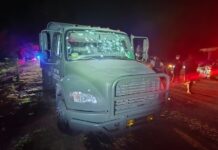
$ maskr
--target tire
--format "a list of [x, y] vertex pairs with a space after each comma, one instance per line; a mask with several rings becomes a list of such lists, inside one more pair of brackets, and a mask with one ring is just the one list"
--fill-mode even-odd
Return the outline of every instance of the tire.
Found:
[[56, 96], [56, 107], [57, 121], [57, 125], [60, 131], [65, 132], [63, 133], [69, 134], [71, 133], [68, 121], [66, 118], [66, 107], [63, 100], [62, 96]]
[[68, 124], [66, 124], [68, 123], [63, 121], [59, 119], [57, 121], [57, 126], [60, 131], [66, 134], [70, 134], [72, 132], [68, 132], [71, 131], [68, 129], [70, 129]]

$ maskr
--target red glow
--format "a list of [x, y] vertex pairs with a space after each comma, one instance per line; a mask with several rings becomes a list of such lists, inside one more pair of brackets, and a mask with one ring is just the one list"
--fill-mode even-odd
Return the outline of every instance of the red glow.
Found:
[[211, 74], [214, 75], [218, 75], [218, 69], [212, 69], [212, 70]]
[[26, 62], [24, 60], [20, 59], [18, 61], [18, 65], [22, 65]]
[[191, 81], [192, 80], [198, 80], [200, 78], [198, 73], [189, 73], [191, 74], [186, 74], [185, 76], [185, 80]]

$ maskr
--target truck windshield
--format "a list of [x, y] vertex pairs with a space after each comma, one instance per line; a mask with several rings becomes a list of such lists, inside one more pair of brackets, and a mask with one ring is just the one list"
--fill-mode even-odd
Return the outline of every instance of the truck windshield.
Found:
[[66, 48], [67, 60], [73, 60], [92, 59], [96, 59], [100, 58], [103, 59], [121, 59], [132, 60], [134, 59], [134, 55], [132, 50], [131, 49], [131, 45], [130, 43], [127, 35], [120, 33], [108, 32], [104, 31], [88, 30], [74, 30], [72, 31], [68, 31], [66, 38]]

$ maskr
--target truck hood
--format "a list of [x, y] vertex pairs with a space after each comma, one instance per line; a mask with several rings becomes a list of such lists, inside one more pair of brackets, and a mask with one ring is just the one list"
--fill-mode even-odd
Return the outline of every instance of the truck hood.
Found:
[[[88, 60], [90, 61], [83, 60], [85, 61], [81, 61], [67, 62], [65, 65], [65, 76], [63, 80], [62, 80], [65, 84], [65, 89], [69, 89], [69, 90], [66, 94], [71, 91], [73, 90], [78, 91], [76, 90], [90, 92], [91, 90], [91, 94], [98, 95], [99, 99], [98, 100], [98, 107], [96, 106], [91, 107], [90, 105], [84, 105], [81, 109], [85, 110], [89, 110], [98, 111], [107, 110], [111, 109], [109, 107], [111, 103], [110, 99], [111, 101], [113, 91], [112, 86], [115, 81], [119, 78], [123, 76], [142, 74], [148, 74], [153, 73], [155, 72], [150, 69], [149, 69], [144, 65], [138, 62], [129, 60]], [[77, 108], [75, 104], [74, 105], [73, 103], [72, 108]]]
[[140, 63], [136, 61], [128, 60], [88, 60], [90, 61], [83, 60], [85, 61], [80, 61], [70, 62], [66, 64], [66, 74], [69, 75], [76, 75], [83, 79], [93, 83], [94, 84], [99, 84], [97, 83], [106, 84], [111, 83], [121, 76], [135, 75], [138, 74], [147, 74], [154, 73], [154, 71], [148, 68], [143, 64]]

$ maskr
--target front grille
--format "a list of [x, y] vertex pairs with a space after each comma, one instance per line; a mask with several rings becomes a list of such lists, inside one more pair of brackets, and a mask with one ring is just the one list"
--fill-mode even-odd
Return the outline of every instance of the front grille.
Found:
[[114, 115], [126, 113], [133, 111], [137, 109], [148, 107], [154, 102], [154, 100], [158, 98], [160, 89], [160, 82], [159, 78], [155, 77], [137, 76], [136, 77], [126, 78], [122, 79], [118, 81], [115, 87], [114, 109]]
[[160, 85], [159, 78], [151, 77], [141, 77], [142, 76], [138, 77], [128, 78], [118, 81], [115, 88], [115, 97], [123, 96], [128, 95], [140, 93], [152, 92], [160, 90]]

